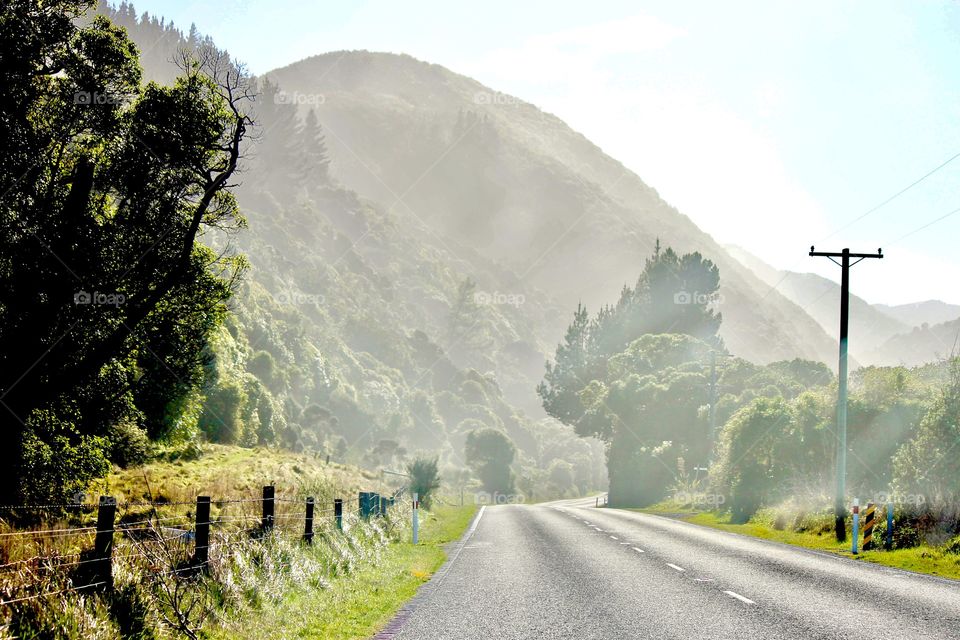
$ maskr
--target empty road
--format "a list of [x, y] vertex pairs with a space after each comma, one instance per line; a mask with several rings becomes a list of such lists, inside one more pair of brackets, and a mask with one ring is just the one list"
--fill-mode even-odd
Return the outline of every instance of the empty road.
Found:
[[735, 639], [862, 638], [916, 639], [927, 638], [960, 638], [960, 583], [909, 573], [704, 528], [656, 516], [593, 507], [593, 499], [536, 505], [487, 507], [441, 571], [379, 637], [419, 640], [575, 638]]

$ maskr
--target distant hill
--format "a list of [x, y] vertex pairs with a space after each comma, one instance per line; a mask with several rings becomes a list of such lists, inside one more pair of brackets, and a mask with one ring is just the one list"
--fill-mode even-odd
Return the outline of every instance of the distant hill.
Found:
[[876, 304], [876, 308], [889, 316], [910, 327], [920, 327], [924, 324], [933, 325], [944, 323], [960, 318], [960, 305], [951, 304], [938, 300], [927, 300], [929, 301], [898, 305], [892, 305]]
[[[839, 338], [840, 286], [836, 282], [815, 274], [779, 270], [775, 269], [741, 247], [726, 246], [730, 252], [764, 281], [768, 287], [774, 288], [802, 308], [821, 325], [826, 332], [835, 340]], [[881, 356], [876, 353], [877, 349], [894, 335], [910, 330], [911, 326], [884, 313], [874, 305], [851, 293], [850, 298], [850, 341], [851, 357], [863, 364], [880, 364], [873, 359]]]
[[913, 366], [935, 361], [957, 354], [960, 346], [960, 318], [951, 321], [934, 325], [925, 324], [891, 338], [877, 349], [877, 358], [882, 357], [886, 363]]
[[[685, 216], [660, 198], [652, 187], [557, 118], [515, 97], [502, 94], [469, 78], [408, 56], [360, 51], [342, 51], [315, 56], [266, 74], [305, 110], [314, 107], [325, 128], [335, 177], [349, 188], [378, 203], [411, 224], [424, 225], [429, 231], [423, 241], [458, 252], [461, 246], [501, 265], [517, 277], [517, 285], [541, 290], [564, 308], [564, 322], [580, 300], [593, 309], [616, 300], [622, 285], [634, 282], [657, 240], [682, 252], [699, 251], [720, 266], [722, 335], [733, 353], [758, 362], [801, 357], [833, 362], [835, 347], [828, 334], [800, 307], [767, 286]], [[545, 338], [556, 342], [561, 336], [555, 332]]]
[[[914, 366], [937, 361], [954, 352], [960, 333], [960, 307], [937, 300], [893, 306], [879, 304], [871, 305], [851, 292], [850, 301], [850, 331], [851, 357], [861, 365], [897, 365]], [[729, 252], [767, 283], [801, 306], [834, 338], [839, 338], [839, 303], [840, 287], [836, 282], [811, 273], [800, 273], [775, 269], [741, 247], [727, 246]]]

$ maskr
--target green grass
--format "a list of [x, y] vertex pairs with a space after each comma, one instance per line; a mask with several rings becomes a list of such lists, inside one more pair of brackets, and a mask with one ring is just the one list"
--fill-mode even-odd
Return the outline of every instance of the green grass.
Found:
[[275, 484], [279, 495], [313, 489], [330, 488], [346, 497], [361, 489], [376, 490], [380, 481], [379, 476], [371, 472], [333, 462], [327, 465], [323, 457], [268, 448], [245, 448], [234, 446], [207, 444], [200, 448], [198, 457], [183, 456], [177, 451], [160, 452], [157, 458], [142, 466], [125, 469], [115, 468], [107, 478], [95, 483], [90, 492], [115, 496], [120, 502], [146, 500], [191, 501], [198, 495], [208, 495], [214, 498], [257, 497], [265, 484]]
[[[750, 536], [820, 551], [858, 560], [931, 575], [960, 580], [960, 554], [947, 552], [944, 548], [922, 545], [918, 547], [885, 551], [880, 549], [852, 554], [849, 534], [847, 543], [838, 544], [831, 530], [798, 532], [788, 529], [779, 530], [764, 522], [752, 521], [745, 524], [731, 524], [726, 516], [713, 512], [682, 511], [666, 505], [660, 505], [650, 509], [638, 509], [637, 511], [660, 514], [670, 514], [691, 523]], [[883, 542], [880, 537], [876, 542]]]
[[393, 616], [439, 568], [446, 559], [444, 546], [461, 537], [477, 509], [473, 505], [462, 507], [436, 506], [432, 513], [422, 515], [420, 543], [415, 546], [408, 541], [391, 544], [384, 549], [375, 564], [369, 565], [352, 574], [336, 578], [324, 589], [303, 588], [292, 591], [279, 605], [266, 607], [245, 618], [242, 622], [216, 632], [212, 637], [225, 639], [282, 638], [341, 639], [368, 638], [388, 623]]

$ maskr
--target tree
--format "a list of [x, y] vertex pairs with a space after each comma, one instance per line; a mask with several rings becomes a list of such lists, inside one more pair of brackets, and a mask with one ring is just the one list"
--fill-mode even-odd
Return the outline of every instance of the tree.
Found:
[[484, 320], [485, 317], [478, 300], [479, 296], [476, 290], [476, 283], [469, 277], [459, 283], [454, 301], [452, 305], [448, 321], [447, 334], [448, 351], [465, 356], [488, 351], [491, 347], [492, 341], [486, 332], [487, 324]]
[[[244, 225], [229, 187], [240, 161], [242, 143], [252, 123], [243, 110], [246, 93], [244, 75], [221, 57], [183, 60], [183, 75], [173, 86], [141, 85], [136, 50], [123, 31], [101, 16], [85, 23], [79, 19], [94, 2], [56, 0], [44, 4], [15, 0], [3, 12], [0, 61], [5, 71], [0, 81], [0, 189], [0, 361], [0, 396], [9, 419], [7, 444], [0, 455], [0, 503], [21, 501], [14, 479], [36, 466], [26, 458], [42, 443], [87, 451], [120, 420], [134, 418], [159, 436], [167, 427], [164, 408], [197, 385], [203, 372], [203, 344], [208, 332], [218, 323], [244, 262], [239, 257], [218, 255], [198, 243], [205, 228], [234, 229]], [[51, 481], [51, 498], [64, 491], [61, 481]], [[52, 431], [39, 422], [60, 425]]]
[[729, 505], [733, 522], [745, 523], [761, 506], [781, 496], [790, 479], [797, 476], [794, 472], [796, 456], [803, 453], [803, 443], [793, 425], [793, 414], [788, 403], [781, 398], [758, 398], [737, 412], [724, 428], [717, 474], [721, 485], [728, 493]]
[[609, 360], [606, 380], [593, 382], [579, 394], [586, 412], [575, 427], [581, 436], [595, 435], [608, 443], [608, 469], [611, 504], [641, 506], [661, 500], [675, 479], [677, 458], [682, 456], [704, 464], [709, 454], [708, 424], [701, 418], [700, 409], [708, 400], [708, 380], [704, 363], [710, 351], [710, 345], [686, 335], [660, 334], [642, 336], [621, 353]]
[[490, 493], [511, 494], [514, 490], [514, 480], [511, 468], [516, 452], [515, 445], [507, 435], [499, 430], [491, 428], [483, 428], [470, 431], [467, 435], [465, 449], [465, 456], [467, 464], [473, 469], [483, 486], [484, 490]]
[[429, 509], [431, 505], [433, 494], [440, 486], [440, 479], [438, 467], [438, 457], [431, 458], [417, 457], [406, 466], [408, 475], [411, 476], [410, 485], [410, 492], [418, 494], [418, 498], [425, 508]]
[[566, 495], [570, 490], [575, 488], [573, 466], [568, 462], [561, 460], [554, 460], [548, 468], [547, 477], [552, 489], [561, 497]]
[[[714, 349], [722, 349], [722, 343], [717, 335], [722, 317], [710, 306], [715, 302], [719, 285], [719, 273], [717, 267], [698, 253], [679, 255], [669, 248], [662, 252], [658, 241], [652, 256], [646, 260], [644, 268], [634, 288], [624, 287], [616, 307], [602, 307], [593, 319], [589, 319], [586, 309], [579, 305], [562, 343], [558, 345], [553, 363], [547, 363], [545, 377], [537, 390], [549, 415], [575, 427], [584, 417], [585, 410], [580, 396], [592, 383], [606, 378], [607, 362], [642, 336], [654, 334], [682, 334], [694, 337]], [[591, 429], [577, 429], [581, 435], [593, 435]]]
[[314, 109], [310, 109], [299, 128], [297, 137], [300, 147], [301, 157], [297, 166], [300, 173], [300, 183], [314, 187], [318, 185], [326, 185], [329, 181], [329, 159], [324, 134]]
[[925, 502], [928, 508], [952, 514], [955, 519], [960, 521], [956, 506], [960, 500], [960, 458], [957, 454], [957, 449], [960, 444], [960, 358], [953, 358], [948, 364], [948, 379], [910, 440], [897, 451], [893, 460], [895, 491], [904, 499], [909, 496], [914, 497], [916, 502]]
[[538, 386], [537, 391], [542, 400], [544, 409], [552, 416], [567, 424], [574, 424], [584, 413], [577, 394], [585, 385], [582, 379], [587, 370], [587, 348], [589, 319], [587, 309], [579, 303], [573, 321], [566, 331], [563, 342], [558, 345], [553, 363], [547, 362], [545, 378]]

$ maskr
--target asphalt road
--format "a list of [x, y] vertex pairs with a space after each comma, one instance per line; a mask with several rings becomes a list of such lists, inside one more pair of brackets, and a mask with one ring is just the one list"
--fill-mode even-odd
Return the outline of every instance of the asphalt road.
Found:
[[488, 506], [452, 554], [447, 564], [380, 637], [419, 640], [576, 638], [735, 639], [808, 638], [885, 639], [960, 638], [960, 583], [895, 570], [700, 527], [662, 517], [594, 507], [592, 499], [528, 506]]

